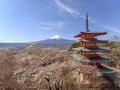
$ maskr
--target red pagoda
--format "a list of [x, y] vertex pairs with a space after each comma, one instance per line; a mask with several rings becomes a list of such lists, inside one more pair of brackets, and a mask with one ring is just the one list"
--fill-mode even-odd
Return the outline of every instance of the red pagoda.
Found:
[[[114, 73], [115, 71], [102, 65], [102, 63], [106, 63], [111, 62], [113, 61], [107, 58], [103, 58], [105, 57], [100, 56], [100, 52], [108, 52], [111, 50], [100, 48], [98, 46], [99, 43], [106, 43], [109, 41], [103, 40], [98, 40], [96, 37], [98, 36], [107, 34], [107, 32], [93, 32], [88, 29], [88, 15], [86, 15], [86, 31], [84, 32], [79, 33], [79, 34], [73, 37], [77, 38], [81, 38], [79, 42], [76, 43], [80, 46], [74, 47], [73, 45], [72, 50], [78, 51], [76, 53], [72, 54], [72, 57], [76, 60], [86, 65], [90, 65], [95, 66], [98, 68], [99, 72], [101, 72], [103, 74]], [[80, 72], [80, 68], [78, 71]]]

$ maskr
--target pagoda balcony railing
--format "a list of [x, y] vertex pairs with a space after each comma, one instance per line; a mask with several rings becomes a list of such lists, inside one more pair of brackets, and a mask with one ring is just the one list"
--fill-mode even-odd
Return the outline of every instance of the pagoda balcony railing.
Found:
[[86, 57], [99, 57], [99, 55], [97, 54], [79, 54], [82, 55]]
[[99, 62], [90, 63], [88, 62], [82, 62], [82, 64], [87, 65], [85, 64], [95, 66], [100, 66], [102, 64]]
[[81, 39], [90, 40], [97, 40], [97, 38], [93, 38], [89, 37], [90, 38], [86, 37], [85, 38], [81, 38]]
[[98, 46], [84, 46], [82, 47], [89, 48], [98, 48]]

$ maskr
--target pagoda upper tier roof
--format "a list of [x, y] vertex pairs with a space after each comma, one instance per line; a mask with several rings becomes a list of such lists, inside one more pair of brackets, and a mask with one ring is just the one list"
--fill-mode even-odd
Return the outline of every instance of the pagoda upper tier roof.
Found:
[[92, 57], [86, 58], [86, 57], [79, 54], [72, 54], [72, 57], [76, 60], [82, 62], [112, 62], [112, 60], [102, 57], [98, 56], [100, 57]]
[[74, 50], [79, 51], [92, 52], [109, 52], [111, 50], [107, 49], [97, 48], [86, 48], [82, 47], [78, 47], [76, 48], [71, 48]]
[[86, 42], [90, 42], [103, 43], [107, 43], [109, 41], [105, 40], [100, 40], [94, 39], [96, 40], [90, 40], [82, 39], [79, 41]]
[[74, 35], [75, 38], [80, 37], [85, 34], [93, 34], [95, 36], [104, 35], [108, 33], [106, 32], [98, 32], [86, 31], [87, 32], [82, 32], [75, 36]]

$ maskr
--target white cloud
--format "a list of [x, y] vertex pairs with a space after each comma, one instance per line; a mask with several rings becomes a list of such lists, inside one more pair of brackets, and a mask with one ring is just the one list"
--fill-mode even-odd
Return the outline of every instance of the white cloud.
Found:
[[59, 9], [61, 12], [59, 13], [63, 12], [63, 11], [68, 13], [73, 16], [80, 16], [81, 18], [85, 18], [85, 16], [81, 14], [79, 10], [71, 7], [63, 3], [59, 0], [54, 0], [54, 1], [56, 5]]
[[48, 27], [38, 27], [42, 30], [50, 30], [54, 28]]
[[105, 25], [107, 26], [103, 26], [104, 28], [109, 30], [120, 34], [120, 28], [112, 27], [113, 26], [109, 26]]
[[39, 25], [40, 29], [46, 30], [50, 30], [58, 28], [60, 28], [64, 27], [66, 23], [61, 21], [57, 22], [40, 22]]
[[40, 22], [40, 25], [50, 27], [63, 27], [65, 23], [66, 22]]
[[55, 29], [62, 28], [68, 23], [65, 21], [53, 21], [55, 22], [51, 21], [37, 21], [31, 20], [31, 21], [24, 23], [27, 25], [31, 27], [32, 28], [43, 30], [50, 30]]

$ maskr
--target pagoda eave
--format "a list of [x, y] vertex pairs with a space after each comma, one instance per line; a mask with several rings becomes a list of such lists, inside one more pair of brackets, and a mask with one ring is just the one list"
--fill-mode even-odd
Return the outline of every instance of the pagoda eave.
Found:
[[[116, 71], [112, 69], [105, 67], [101, 65], [102, 66], [98, 66], [97, 68], [100, 73], [105, 74], [115, 73]], [[76, 71], [80, 73], [87, 74], [91, 74], [93, 73], [86, 71], [88, 70], [84, 71], [83, 71], [79, 68], [77, 68]]]
[[96, 62], [100, 62], [98, 63], [105, 62], [112, 62], [112, 60], [105, 58], [101, 57], [95, 58], [89, 57], [91, 58], [87, 58], [79, 54], [74, 54], [70, 55], [77, 61], [82, 62], [92, 62], [90, 63]]
[[82, 39], [79, 41], [88, 43], [90, 42], [97, 43], [107, 43], [109, 41], [105, 40], [88, 40]]
[[96, 36], [100, 35], [104, 35], [108, 33], [106, 32], [93, 32], [89, 31], [91, 32], [80, 32], [83, 34], [94, 34]]
[[116, 71], [107, 67], [100, 65], [102, 66], [99, 66], [97, 67], [100, 73], [101, 72], [103, 74], [111, 73], [115, 73]]
[[104, 35], [108, 33], [106, 32], [91, 32], [87, 31], [89, 32], [82, 32], [77, 35], [73, 36], [76, 38], [80, 38], [82, 35], [91, 34], [95, 36]]
[[74, 38], [79, 38], [83, 35], [81, 34], [77, 34], [79, 35], [74, 36]]

